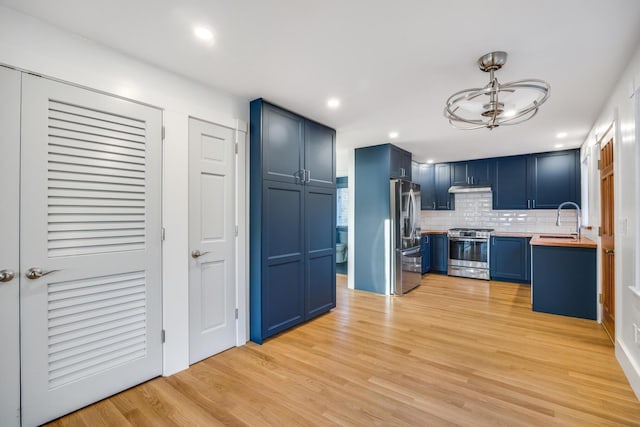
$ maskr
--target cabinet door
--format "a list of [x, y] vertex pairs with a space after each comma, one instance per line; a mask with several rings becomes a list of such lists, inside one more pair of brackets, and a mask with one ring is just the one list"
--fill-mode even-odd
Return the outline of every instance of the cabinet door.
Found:
[[431, 164], [421, 164], [419, 168], [419, 178], [418, 182], [421, 187], [421, 210], [436, 210], [436, 195], [435, 172], [435, 165]]
[[390, 178], [398, 178], [402, 179], [411, 180], [411, 154], [399, 148], [392, 145], [389, 145], [390, 150], [389, 154], [390, 162]]
[[484, 160], [476, 160], [467, 162], [467, 172], [469, 183], [473, 185], [491, 185], [493, 180], [492, 173], [492, 161], [482, 159]]
[[471, 184], [468, 180], [467, 166], [467, 162], [457, 162], [450, 164], [451, 176], [451, 182], [450, 180], [451, 185], [459, 186], [464, 185]]
[[503, 280], [519, 282], [526, 282], [528, 279], [528, 272], [530, 269], [528, 253], [529, 249], [528, 238], [495, 236], [491, 238], [491, 246], [490, 267], [492, 280]]
[[561, 202], [570, 201], [580, 204], [580, 174], [578, 150], [534, 154], [530, 155], [528, 167], [529, 175], [529, 184], [528, 189], [529, 197], [532, 201], [532, 208], [539, 209], [556, 209]]
[[336, 150], [335, 145], [336, 141], [335, 134], [335, 130], [314, 122], [306, 121], [305, 130], [304, 158], [305, 158], [304, 167], [307, 171], [307, 185], [335, 188], [335, 170]]
[[529, 202], [527, 195], [527, 156], [515, 156], [513, 157], [507, 157], [497, 158], [494, 160], [495, 174], [493, 185], [493, 209], [497, 210], [516, 209], [527, 209]]
[[335, 256], [336, 240], [336, 188], [315, 188], [307, 186], [305, 192], [305, 228], [306, 238], [305, 293], [306, 297], [305, 308], [306, 320], [328, 311], [336, 306], [336, 260]]
[[420, 164], [412, 160], [411, 165], [411, 181], [420, 184], [420, 178], [421, 180], [420, 173]]
[[435, 167], [436, 209], [441, 210], [449, 210], [454, 208], [453, 204], [452, 195], [447, 191], [451, 185], [450, 164], [437, 164]]
[[261, 304], [252, 304], [252, 317], [260, 315], [262, 320], [260, 337], [252, 327], [252, 340], [261, 343], [262, 339], [302, 322], [304, 318], [305, 295], [304, 282], [305, 255], [304, 246], [304, 196], [305, 186], [264, 180], [263, 187], [262, 232], [262, 261]]
[[262, 157], [263, 179], [292, 183], [301, 182], [300, 174], [303, 167], [304, 133], [304, 119], [292, 113], [263, 102], [262, 107]]
[[430, 235], [431, 239], [431, 270], [442, 273], [446, 273], [448, 265], [448, 239], [446, 235], [434, 234], [435, 235]]
[[421, 250], [422, 256], [421, 273], [424, 274], [430, 271], [431, 267], [431, 235], [425, 235], [421, 237]]

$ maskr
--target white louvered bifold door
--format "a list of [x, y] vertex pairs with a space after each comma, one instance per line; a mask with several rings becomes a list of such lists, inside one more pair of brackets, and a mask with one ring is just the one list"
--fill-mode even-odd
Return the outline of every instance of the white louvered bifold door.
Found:
[[[24, 75], [22, 108], [21, 199], [21, 325], [22, 419], [25, 426], [40, 424], [161, 374], [162, 365], [161, 322], [161, 110], [31, 75]], [[38, 278], [27, 278], [29, 270], [34, 268], [49, 273]]]

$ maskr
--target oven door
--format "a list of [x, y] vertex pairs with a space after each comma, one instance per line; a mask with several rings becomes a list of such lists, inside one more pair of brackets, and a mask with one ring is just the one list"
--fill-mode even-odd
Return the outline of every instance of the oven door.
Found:
[[449, 265], [454, 266], [478, 268], [489, 268], [489, 240], [485, 238], [461, 237], [449, 237]]

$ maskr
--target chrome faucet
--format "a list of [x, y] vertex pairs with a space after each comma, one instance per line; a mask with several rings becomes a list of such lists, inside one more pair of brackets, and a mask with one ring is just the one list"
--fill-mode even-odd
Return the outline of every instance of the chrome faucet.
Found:
[[560, 213], [562, 208], [566, 205], [570, 205], [575, 207], [577, 219], [576, 224], [576, 236], [579, 241], [581, 234], [581, 210], [578, 204], [570, 201], [567, 201], [560, 204], [557, 209], [557, 213], [556, 226], [561, 226], [560, 219]]

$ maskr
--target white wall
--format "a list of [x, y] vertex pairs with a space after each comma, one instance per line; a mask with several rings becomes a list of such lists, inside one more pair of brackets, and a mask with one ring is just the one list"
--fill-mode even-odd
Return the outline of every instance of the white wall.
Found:
[[[188, 117], [192, 116], [234, 128], [239, 127], [245, 131], [248, 118], [248, 101], [201, 85], [149, 65], [20, 13], [0, 6], [0, 63], [149, 104], [163, 109], [166, 134], [164, 157], [163, 220], [167, 233], [163, 249], [163, 319], [167, 339], [164, 349], [164, 374], [168, 375], [188, 367], [188, 269], [189, 265], [188, 228], [188, 145]], [[246, 304], [240, 304], [239, 343], [246, 342]], [[246, 248], [239, 246], [239, 265], [242, 281], [246, 260]], [[245, 150], [241, 149], [238, 164], [241, 177], [245, 174]], [[246, 301], [247, 285], [245, 280], [240, 288], [239, 301]], [[245, 198], [240, 201], [239, 213], [244, 220]], [[243, 229], [240, 236], [247, 236]]]
[[619, 79], [617, 84], [586, 139], [582, 148], [583, 156], [590, 154], [594, 158], [589, 161], [589, 181], [592, 187], [589, 192], [590, 220], [597, 227], [600, 223], [599, 205], [600, 207], [599, 174], [595, 157], [599, 151], [593, 147], [613, 122], [614, 148], [615, 214], [615, 303], [616, 355], [636, 394], [640, 399], [640, 344], [635, 343], [633, 324], [640, 326], [640, 293], [633, 292], [632, 288], [640, 289], [640, 273], [638, 269], [640, 242], [638, 217], [640, 213], [638, 206], [639, 190], [640, 183], [638, 167], [640, 160], [640, 150], [638, 138], [640, 123], [636, 124], [636, 104], [640, 95], [640, 46], [638, 46], [628, 66]]

